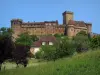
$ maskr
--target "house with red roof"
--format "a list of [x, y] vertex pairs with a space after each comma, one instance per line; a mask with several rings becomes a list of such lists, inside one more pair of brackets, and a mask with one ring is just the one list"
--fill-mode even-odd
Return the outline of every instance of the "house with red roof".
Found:
[[35, 53], [39, 51], [41, 46], [44, 45], [54, 45], [54, 42], [56, 42], [56, 38], [53, 36], [42, 36], [44, 37], [40, 37], [40, 39], [38, 41], [34, 42], [31, 48], [30, 47], [30, 51], [34, 56], [35, 54]]

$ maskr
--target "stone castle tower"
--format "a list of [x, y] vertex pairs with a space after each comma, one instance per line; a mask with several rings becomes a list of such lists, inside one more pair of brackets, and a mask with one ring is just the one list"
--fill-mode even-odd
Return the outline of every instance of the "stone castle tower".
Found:
[[75, 21], [73, 18], [73, 12], [69, 11], [65, 11], [62, 15], [63, 15], [63, 24], [65, 24], [67, 29], [66, 30], [66, 35], [70, 37], [75, 36], [78, 32], [83, 31], [84, 31], [89, 34], [90, 32], [91, 34], [92, 29], [91, 31], [92, 27], [92, 24], [90, 23], [86, 23], [83, 21]]
[[14, 32], [13, 36], [16, 38], [19, 34], [25, 32], [29, 32], [30, 35], [35, 35], [39, 36], [42, 35], [46, 35], [53, 34], [51, 35], [58, 34], [62, 34], [66, 33], [65, 35], [69, 37], [71, 37], [75, 36], [78, 32], [83, 31], [85, 31], [87, 33], [91, 33], [92, 29], [90, 28], [92, 28], [92, 24], [90, 23], [86, 23], [83, 21], [75, 21], [73, 18], [74, 14], [73, 16], [74, 13], [70, 11], [66, 11], [62, 13], [63, 17], [63, 24], [59, 24], [58, 21], [59, 20], [51, 21], [37, 22], [24, 22], [20, 19], [12, 19], [11, 22], [11, 26]]

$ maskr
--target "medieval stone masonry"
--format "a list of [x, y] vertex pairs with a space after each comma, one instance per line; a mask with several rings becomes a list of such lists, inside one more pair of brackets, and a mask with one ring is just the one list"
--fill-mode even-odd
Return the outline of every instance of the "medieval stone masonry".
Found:
[[91, 33], [92, 29], [91, 31], [92, 25], [91, 23], [86, 23], [83, 21], [77, 21], [73, 20], [73, 15], [74, 17], [73, 12], [69, 11], [66, 11], [62, 13], [63, 17], [63, 24], [60, 25], [57, 20], [55, 21], [51, 21], [37, 22], [27, 22], [27, 23], [22, 21], [21, 19], [12, 19], [11, 22], [11, 26], [14, 32], [13, 36], [16, 38], [20, 33], [29, 32], [30, 35], [35, 35], [39, 36], [42, 35], [46, 35], [53, 34], [51, 35], [58, 34], [63, 34], [69, 37], [71, 37], [75, 36], [78, 32], [82, 31], [86, 31], [86, 33]]

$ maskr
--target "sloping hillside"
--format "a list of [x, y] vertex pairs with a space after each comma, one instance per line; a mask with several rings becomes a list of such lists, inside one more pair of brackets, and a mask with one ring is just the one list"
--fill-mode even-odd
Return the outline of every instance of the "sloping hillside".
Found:
[[75, 56], [74, 56], [71, 58], [66, 58], [60, 59], [55, 62], [48, 62], [45, 64], [33, 67], [23, 68], [16, 69], [12, 70], [8, 70], [0, 72], [0, 75], [100, 75], [100, 50], [95, 50], [97, 51], [90, 51], [86, 53], [79, 54]]

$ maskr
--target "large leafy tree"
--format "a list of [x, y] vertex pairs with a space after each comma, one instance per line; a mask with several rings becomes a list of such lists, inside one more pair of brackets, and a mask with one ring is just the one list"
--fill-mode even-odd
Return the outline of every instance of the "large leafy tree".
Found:
[[8, 28], [6, 28], [2, 27], [1, 29], [0, 27], [0, 69], [1, 71], [1, 66], [3, 62], [7, 59], [13, 58], [12, 57], [12, 51], [15, 47], [13, 42], [12, 39], [12, 29]]

